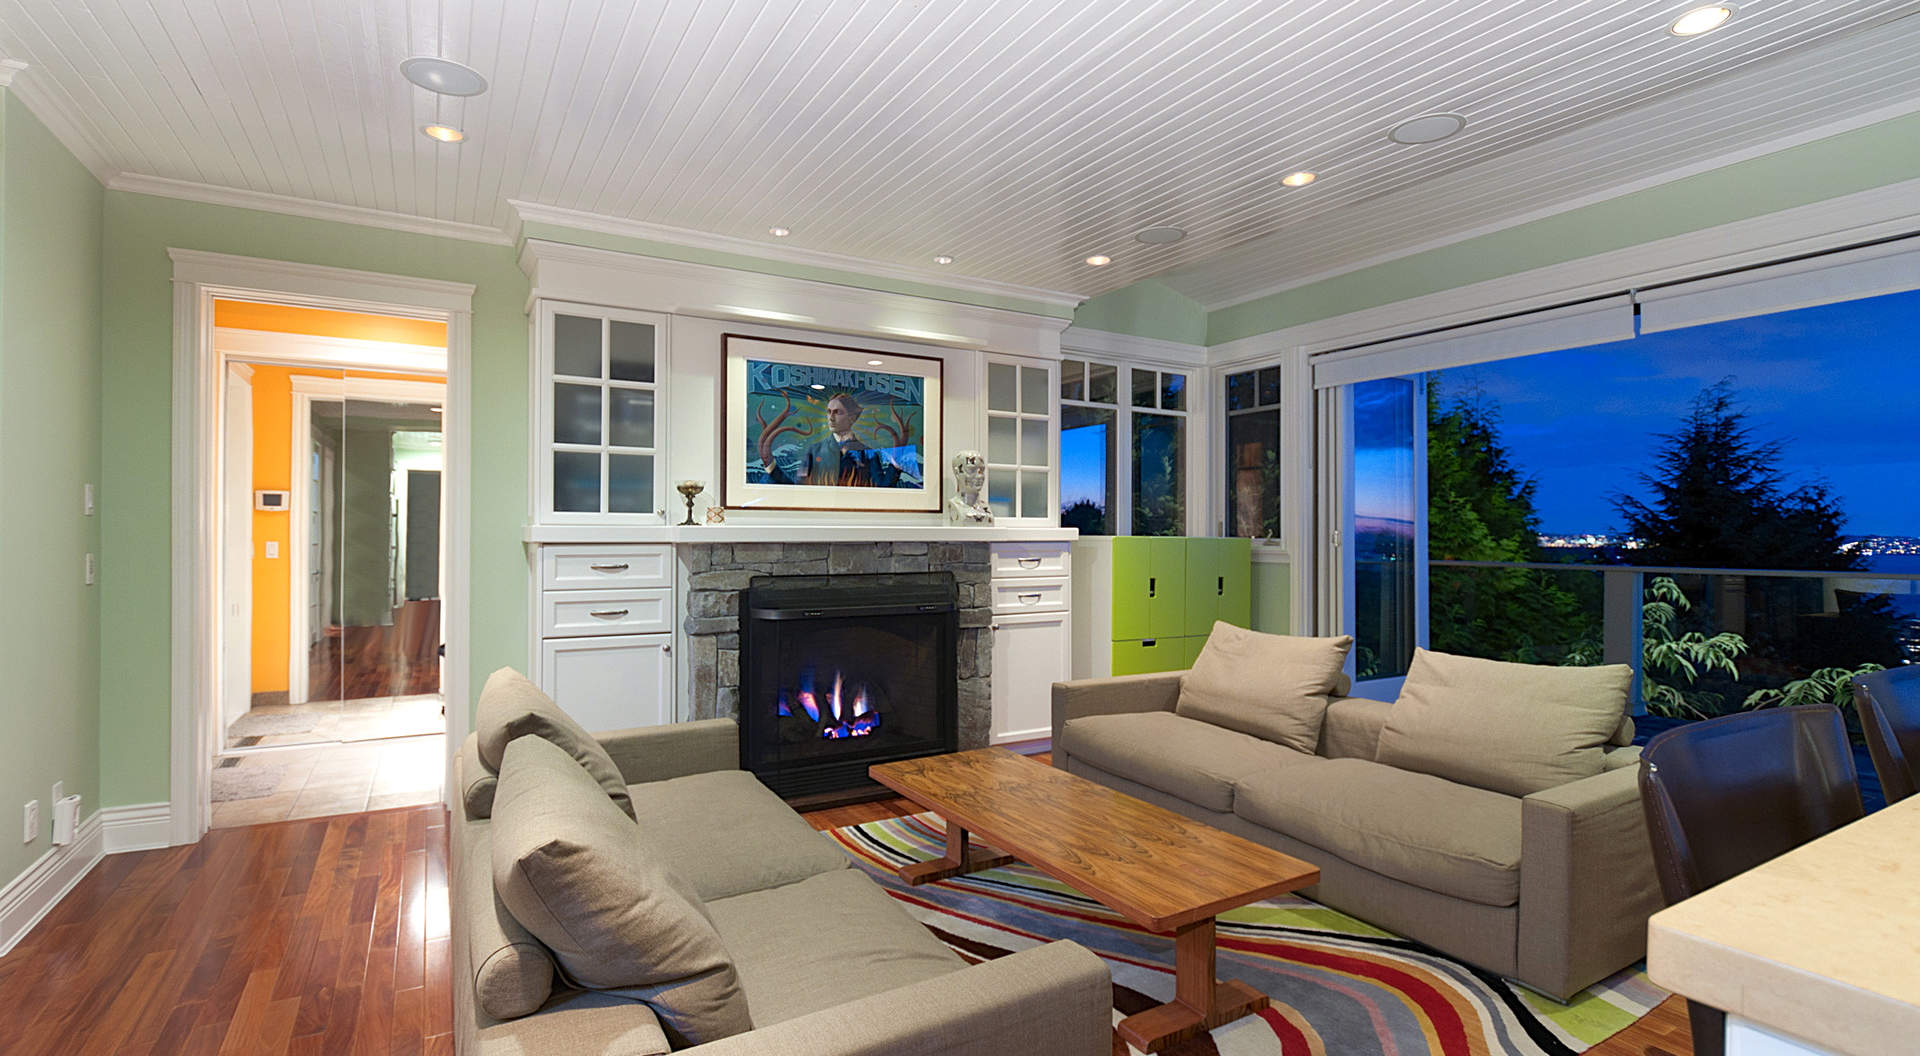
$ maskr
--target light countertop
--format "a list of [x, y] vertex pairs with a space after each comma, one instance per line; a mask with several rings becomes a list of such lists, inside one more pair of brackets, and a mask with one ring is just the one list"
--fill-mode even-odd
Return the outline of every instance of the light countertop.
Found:
[[1654, 983], [1770, 1029], [1834, 1052], [1862, 1056], [1914, 1051], [1920, 1037], [1920, 798], [1914, 796], [1653, 915], [1649, 923], [1648, 970]]

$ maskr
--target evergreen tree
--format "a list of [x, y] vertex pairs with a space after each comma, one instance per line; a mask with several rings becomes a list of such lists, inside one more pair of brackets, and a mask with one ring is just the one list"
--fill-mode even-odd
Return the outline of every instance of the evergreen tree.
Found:
[[1698, 393], [1678, 431], [1662, 435], [1653, 471], [1639, 476], [1649, 500], [1617, 493], [1612, 500], [1628, 531], [1643, 542], [1639, 563], [1686, 567], [1852, 569], [1859, 567], [1859, 557], [1840, 549], [1844, 514], [1822, 481], [1807, 482], [1791, 488], [1778, 467], [1785, 445], [1779, 440], [1761, 441], [1753, 435], [1729, 377]]
[[[1432, 560], [1539, 562], [1539, 518], [1535, 503], [1535, 482], [1521, 471], [1500, 438], [1498, 408], [1481, 393], [1470, 391], [1447, 398], [1438, 375], [1430, 375], [1427, 384], [1428, 447], [1429, 555]], [[1569, 579], [1544, 571], [1513, 568], [1477, 569], [1435, 567], [1429, 573], [1430, 638], [1436, 650], [1512, 661], [1575, 663], [1598, 662], [1597, 598], [1584, 599], [1569, 590], [1597, 577], [1578, 574]]]

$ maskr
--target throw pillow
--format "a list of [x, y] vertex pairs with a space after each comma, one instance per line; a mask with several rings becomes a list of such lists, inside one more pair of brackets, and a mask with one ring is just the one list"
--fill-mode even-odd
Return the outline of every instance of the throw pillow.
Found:
[[1175, 714], [1258, 737], [1313, 755], [1330, 698], [1341, 685], [1342, 670], [1353, 641], [1351, 636], [1328, 638], [1287, 636], [1256, 632], [1217, 621], [1192, 669], [1182, 679]]
[[542, 690], [514, 669], [505, 666], [490, 675], [477, 700], [476, 721], [480, 757], [487, 767], [498, 773], [508, 743], [520, 737], [534, 734], [562, 748], [599, 783], [604, 792], [631, 819], [634, 813], [625, 780], [602, 745], [567, 714]]
[[1621, 727], [1632, 679], [1630, 666], [1556, 667], [1511, 663], [1416, 650], [1409, 673], [1383, 727], [1375, 761], [1514, 796], [1524, 796], [1603, 772], [1606, 746]]
[[573, 985], [641, 1001], [652, 1008], [676, 1048], [702, 1044], [752, 1029], [747, 1003], [730, 956], [693, 888], [645, 845], [632, 822], [620, 814], [567, 753], [540, 737], [521, 737], [508, 745], [503, 759], [492, 819], [492, 874], [496, 891], [515, 919], [551, 950], [564, 977]]

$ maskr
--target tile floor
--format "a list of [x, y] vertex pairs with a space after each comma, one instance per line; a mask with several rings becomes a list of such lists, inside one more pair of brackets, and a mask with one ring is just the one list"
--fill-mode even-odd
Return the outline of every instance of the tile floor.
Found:
[[[303, 732], [264, 735], [245, 746], [269, 746], [369, 740], [434, 733], [444, 729], [443, 698], [438, 693], [406, 696], [366, 698], [343, 701], [320, 701], [297, 704], [256, 705], [247, 714], [264, 716], [283, 715], [310, 716], [313, 721], [312, 729]], [[228, 747], [241, 746], [238, 739], [229, 733]]]
[[222, 828], [433, 803], [441, 799], [445, 760], [444, 733], [373, 741], [332, 744], [237, 755], [237, 767], [281, 767], [281, 774], [277, 787], [267, 796], [213, 803], [212, 827]]

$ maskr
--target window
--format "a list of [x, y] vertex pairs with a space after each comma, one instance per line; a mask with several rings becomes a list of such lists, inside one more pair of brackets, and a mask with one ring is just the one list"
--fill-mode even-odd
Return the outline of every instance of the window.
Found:
[[[1146, 367], [1125, 367], [1089, 361], [1066, 360], [1061, 371], [1062, 526], [1077, 527], [1083, 534], [1182, 535], [1186, 531], [1185, 492], [1187, 374]], [[1124, 457], [1118, 449], [1122, 436], [1129, 442]]]
[[1238, 537], [1273, 538], [1279, 534], [1281, 478], [1280, 451], [1280, 366], [1272, 366], [1230, 375], [1226, 380], [1226, 457], [1225, 534]]
[[1026, 364], [1017, 360], [989, 357], [987, 367], [988, 382], [987, 419], [988, 503], [997, 518], [1048, 518], [1050, 509], [1051, 471], [1050, 431], [1052, 420], [1052, 377], [1048, 366]]

